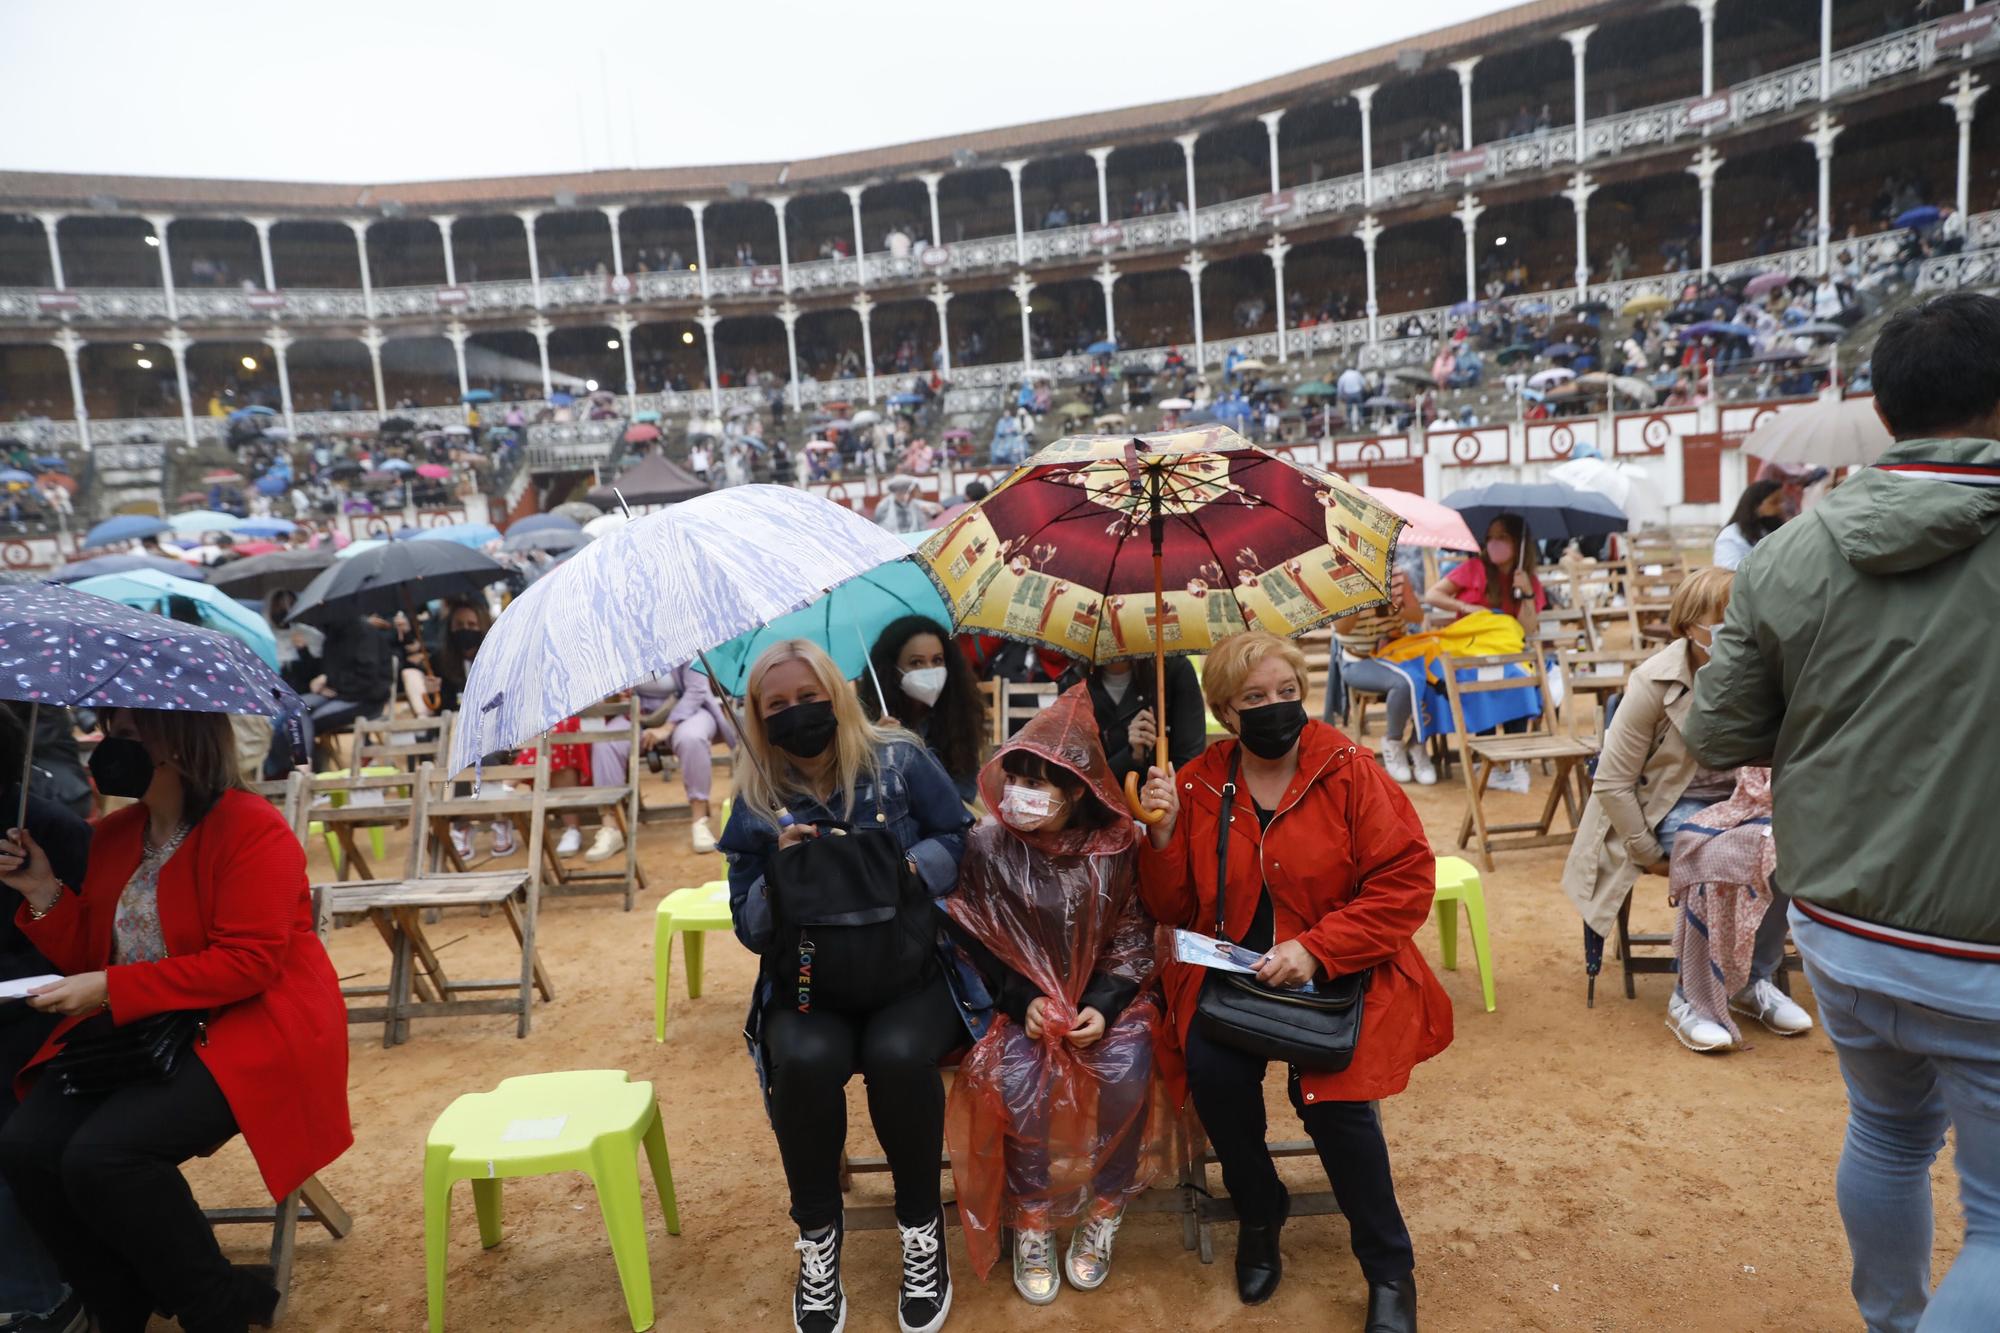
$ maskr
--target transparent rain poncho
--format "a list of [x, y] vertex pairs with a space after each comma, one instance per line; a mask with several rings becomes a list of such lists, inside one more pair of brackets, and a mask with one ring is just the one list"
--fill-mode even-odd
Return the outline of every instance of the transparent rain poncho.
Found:
[[[1046, 1000], [1039, 1041], [1003, 1013], [964, 1059], [954, 1083], [947, 1111], [947, 1134], [968, 1252], [983, 1278], [997, 1258], [1002, 1225], [1040, 1229], [1120, 1207], [1147, 1187], [1168, 1159], [1175, 1116], [1156, 1070], [1155, 1045], [1164, 1039], [1161, 1007], [1151, 982], [1156, 968], [1156, 929], [1137, 893], [1137, 833], [1106, 765], [1087, 688], [1078, 685], [1034, 719], [981, 770], [981, 795], [1001, 819], [980, 824], [969, 837], [958, 888], [944, 903], [959, 928]], [[1026, 750], [1080, 778], [1096, 817], [1059, 832], [1020, 831], [1030, 817], [1003, 804], [1005, 754]], [[1099, 1041], [1080, 1050], [1066, 1040], [1087, 995], [1131, 997]]]

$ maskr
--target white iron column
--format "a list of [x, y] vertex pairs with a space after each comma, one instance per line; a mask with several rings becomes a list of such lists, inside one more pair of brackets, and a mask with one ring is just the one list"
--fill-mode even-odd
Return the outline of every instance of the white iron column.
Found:
[[277, 219], [267, 217], [253, 217], [248, 219], [257, 234], [264, 278], [264, 285], [267, 292], [277, 290], [270, 240], [271, 229]]
[[1819, 101], [1828, 101], [1831, 94], [1831, 65], [1833, 22], [1833, 0], [1821, 0], [1821, 31], [1819, 73], [1820, 91]]
[[523, 224], [530, 270], [532, 305], [539, 311], [543, 305], [535, 220], [542, 214], [540, 209], [517, 210], [517, 215]]
[[703, 305], [696, 316], [703, 331], [708, 371], [708, 380], [711, 411], [719, 417], [721, 413], [719, 375], [714, 333], [720, 318], [712, 306]]
[[1279, 124], [1285, 113], [1283, 108], [1261, 114], [1257, 117], [1265, 125], [1268, 140], [1270, 193], [1276, 194], [1280, 191], [1279, 140]]
[[72, 393], [74, 418], [77, 422], [80, 448], [87, 453], [92, 447], [89, 431], [87, 403], [84, 394], [80, 366], [80, 354], [87, 341], [70, 328], [64, 328], [52, 343], [64, 353]]
[[1113, 292], [1114, 286], [1121, 273], [1108, 259], [1100, 263], [1093, 276], [1102, 289], [1104, 305], [1105, 339], [1117, 342]]
[[1281, 362], [1286, 358], [1286, 305], [1284, 275], [1284, 258], [1291, 247], [1281, 233], [1275, 233], [1263, 249], [1272, 262], [1275, 289], [1276, 339], [1276, 355]]
[[612, 322], [619, 334], [619, 340], [623, 363], [628, 412], [628, 417], [636, 414], [636, 376], [632, 345], [632, 338], [637, 322], [630, 313], [620, 309]]
[[1466, 278], [1465, 282], [1466, 300], [1470, 302], [1479, 300], [1476, 270], [1476, 229], [1478, 220], [1485, 210], [1475, 194], [1468, 191], [1462, 196], [1459, 207], [1452, 213], [1461, 223], [1464, 236]]
[[379, 329], [371, 324], [364, 329], [361, 340], [369, 353], [378, 414], [386, 416], [388, 410], [381, 356], [381, 351], [387, 339]]
[[789, 387], [792, 410], [796, 413], [801, 410], [799, 375], [795, 325], [800, 314], [799, 308], [787, 298], [778, 308], [776, 313], [784, 325], [785, 330], [790, 378]]
[[939, 326], [941, 374], [948, 378], [952, 372], [947, 308], [953, 293], [940, 281], [934, 285], [928, 296], [936, 308]]
[[1587, 43], [1597, 25], [1588, 25], [1563, 32], [1563, 37], [1570, 45], [1573, 57], [1573, 132], [1575, 140], [1575, 162], [1582, 163], [1588, 158], [1588, 151], [1585, 139], [1585, 64]]
[[183, 422], [185, 443], [191, 449], [196, 445], [190, 386], [187, 369], [186, 354], [194, 340], [178, 327], [172, 327], [161, 340], [168, 348], [173, 357]]
[[445, 281], [447, 286], [457, 286], [453, 236], [453, 229], [456, 219], [455, 215], [436, 215], [432, 220], [440, 232], [445, 270]]
[[1365, 85], [1352, 90], [1351, 94], [1359, 109], [1361, 121], [1361, 140], [1364, 208], [1372, 208], [1374, 197], [1372, 142], [1372, 99], [1380, 85]]
[[1205, 343], [1201, 284], [1207, 261], [1198, 249], [1190, 252], [1186, 261], [1178, 267], [1190, 277], [1191, 287], [1195, 357], [1195, 371], [1199, 376], [1205, 367]]
[[1977, 83], [1969, 70], [1959, 74], [1953, 84], [1954, 94], [1940, 101], [1955, 112], [1958, 132], [1957, 149], [1956, 208], [1962, 222], [1969, 221], [1971, 133], [1976, 105], [1989, 86]]
[[621, 219], [625, 206], [621, 204], [600, 205], [600, 210], [608, 222], [612, 251], [612, 270], [615, 275], [623, 277], [625, 271], [622, 256], [622, 239], [620, 231]]
[[866, 186], [852, 185], [843, 188], [850, 200], [856, 283], [858, 287], [866, 288], [865, 245], [861, 203]]
[[1198, 244], [1197, 196], [1195, 170], [1195, 148], [1199, 133], [1191, 132], [1176, 137], [1176, 142], [1182, 147], [1184, 155], [1188, 237], [1191, 246]]
[[178, 322], [177, 303], [170, 256], [169, 229], [173, 219], [172, 215], [160, 214], [150, 214], [145, 217], [151, 226], [158, 243], [157, 247], [168, 318], [170, 322]]
[[1022, 364], [1024, 368], [1032, 364], [1034, 359], [1030, 325], [1032, 291], [1035, 284], [1026, 272], [1018, 272], [1010, 285], [1010, 289], [1016, 297], [1019, 312], [1022, 353]]
[[1587, 290], [1590, 272], [1587, 245], [1587, 219], [1588, 201], [1598, 188], [1587, 172], [1579, 171], [1569, 178], [1569, 185], [1562, 193], [1573, 205], [1575, 221], [1576, 262], [1574, 276], [1576, 289], [1580, 295]]
[[1481, 57], [1476, 56], [1452, 62], [1450, 66], [1458, 76], [1461, 95], [1461, 149], [1470, 149], [1474, 144], [1473, 89], [1473, 77], [1476, 66], [1480, 63]]
[[446, 326], [445, 335], [453, 346], [462, 406], [470, 391], [465, 350], [470, 330], [460, 321], [455, 319]]
[[1700, 265], [1704, 273], [1713, 269], [1713, 196], [1717, 174], [1725, 159], [1715, 153], [1709, 144], [1705, 144], [1687, 169], [1697, 179], [1700, 195]]
[[872, 349], [872, 311], [876, 304], [863, 292], [854, 297], [852, 305], [860, 321], [863, 345], [866, 394], [869, 403], [873, 405], [876, 401], [875, 367]]
[[1016, 159], [1002, 163], [1010, 177], [1016, 239], [1016, 260], [1018, 265], [1025, 265], [1025, 234], [1023, 200], [1021, 186], [1022, 171], [1027, 164], [1027, 159]]
[[282, 409], [287, 432], [295, 431], [293, 399], [288, 369], [288, 351], [295, 339], [279, 326], [273, 324], [262, 337], [262, 341], [271, 350], [280, 390]]
[[1086, 150], [1095, 163], [1098, 196], [1100, 225], [1108, 225], [1111, 221], [1108, 198], [1108, 159], [1114, 148], [1107, 146], [1091, 147]]
[[780, 266], [780, 290], [786, 292], [791, 291], [786, 213], [789, 196], [769, 196], [767, 200], [774, 209], [778, 239]]
[[1377, 325], [1379, 310], [1376, 274], [1376, 250], [1379, 239], [1384, 229], [1371, 212], [1365, 215], [1354, 234], [1363, 242], [1365, 262], [1365, 310], [1368, 322], [1368, 340], [1371, 345], [1377, 340]]
[[919, 173], [919, 178], [926, 187], [930, 221], [930, 244], [942, 246], [945, 242], [942, 235], [939, 202], [939, 190], [943, 175], [940, 171]]
[[549, 339], [554, 328], [545, 318], [538, 314], [528, 325], [528, 330], [537, 340], [539, 361], [544, 399], [552, 397], [554, 390], [549, 352]]
[[1706, 97], [1712, 95], [1714, 90], [1714, 22], [1718, 0], [1686, 0], [1687, 4], [1697, 12], [1702, 34], [1702, 95]]
[[706, 253], [704, 213], [708, 203], [704, 200], [694, 200], [687, 203], [693, 218], [696, 239], [698, 286], [700, 297], [706, 302], [709, 295], [708, 263]]
[[376, 315], [372, 290], [372, 279], [367, 247], [367, 235], [371, 222], [366, 219], [349, 219], [348, 224], [356, 241], [359, 271], [364, 301], [364, 310], [367, 318], [372, 321]]
[[67, 288], [59, 245], [58, 230], [63, 214], [51, 212], [43, 212], [36, 215], [44, 229], [50, 261], [54, 289], [61, 290]]
[[1837, 125], [1830, 113], [1822, 111], [1815, 117], [1813, 131], [1804, 138], [1815, 150], [1818, 165], [1817, 206], [1818, 270], [1825, 273], [1830, 267], [1830, 245], [1832, 229], [1830, 214], [1830, 173], [1835, 141], [1844, 127]]

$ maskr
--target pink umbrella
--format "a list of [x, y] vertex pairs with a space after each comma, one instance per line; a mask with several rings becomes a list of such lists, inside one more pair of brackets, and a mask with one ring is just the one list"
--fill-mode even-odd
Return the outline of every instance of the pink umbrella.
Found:
[[1790, 275], [1775, 270], [1757, 275], [1747, 282], [1744, 288], [1744, 294], [1748, 297], [1760, 297], [1787, 285], [1790, 281]]
[[1400, 538], [1402, 543], [1414, 546], [1461, 551], [1476, 551], [1479, 545], [1462, 515], [1458, 511], [1419, 495], [1392, 488], [1362, 485], [1361, 489], [1378, 500], [1407, 522]]
[[434, 464], [423, 464], [416, 467], [415, 471], [418, 476], [428, 479], [441, 480], [450, 478], [451, 473], [450, 469], [444, 465]]

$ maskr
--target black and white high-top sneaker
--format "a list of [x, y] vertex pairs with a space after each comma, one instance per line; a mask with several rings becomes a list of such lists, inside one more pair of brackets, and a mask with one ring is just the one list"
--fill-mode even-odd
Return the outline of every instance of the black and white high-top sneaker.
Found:
[[934, 1333], [943, 1326], [950, 1311], [952, 1293], [942, 1212], [928, 1222], [918, 1227], [899, 1226], [903, 1265], [902, 1279], [899, 1291], [899, 1327], [902, 1333]]
[[845, 1323], [846, 1305], [841, 1276], [841, 1250], [844, 1227], [837, 1223], [820, 1238], [814, 1239], [802, 1234], [794, 1244], [801, 1257], [794, 1298], [794, 1333], [842, 1333]]

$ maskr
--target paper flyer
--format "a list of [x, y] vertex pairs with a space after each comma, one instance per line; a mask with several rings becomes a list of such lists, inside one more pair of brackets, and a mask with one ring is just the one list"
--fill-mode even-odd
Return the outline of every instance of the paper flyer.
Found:
[[[1245, 974], [1253, 974], [1265, 956], [1230, 941], [1177, 928], [1174, 932], [1175, 955], [1179, 962]], [[1310, 981], [1295, 988], [1302, 992], [1312, 992], [1314, 988]]]

